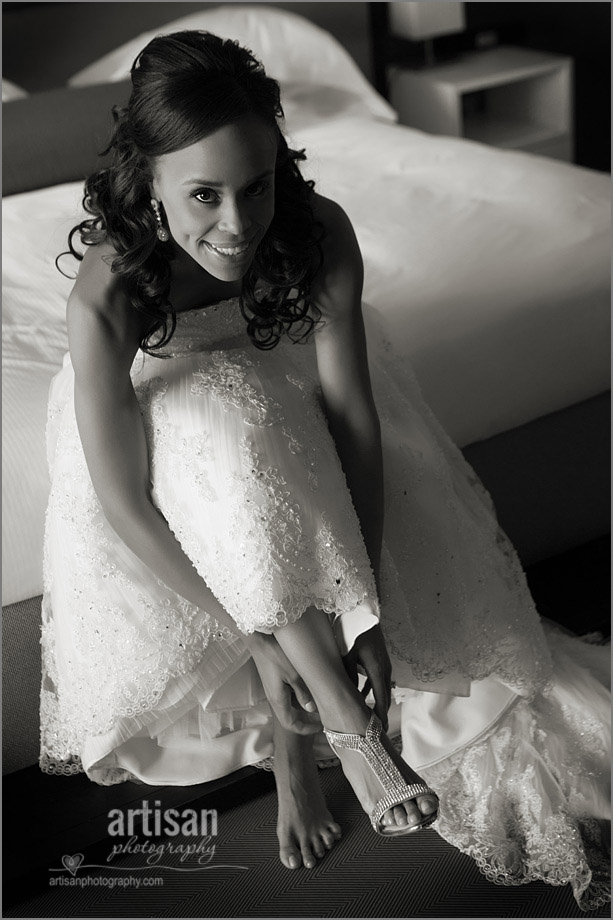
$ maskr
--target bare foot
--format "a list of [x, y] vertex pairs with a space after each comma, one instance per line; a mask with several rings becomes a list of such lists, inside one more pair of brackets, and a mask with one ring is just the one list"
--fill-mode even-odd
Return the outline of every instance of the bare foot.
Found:
[[[370, 815], [378, 802], [385, 794], [384, 788], [366, 759], [362, 754], [355, 750], [334, 746], [334, 753], [339, 757], [343, 771], [351, 784], [363, 809]], [[395, 826], [401, 827], [419, 825], [425, 817], [437, 811], [439, 804], [437, 796], [430, 794], [421, 794], [389, 809], [381, 817], [379, 823], [391, 828]], [[403, 759], [390, 740], [386, 733], [382, 731], [380, 737], [381, 744], [408, 785], [420, 783], [426, 785], [421, 777]], [[365, 736], [371, 714], [369, 710], [363, 713], [362, 723], [355, 733]]]
[[317, 774], [317, 768], [313, 757], [312, 738], [287, 732], [275, 724], [275, 745], [274, 768], [278, 797], [277, 835], [279, 840], [281, 861], [287, 868], [294, 869], [303, 865], [311, 869], [325, 854], [341, 836], [341, 828], [334, 820], [326, 805]]

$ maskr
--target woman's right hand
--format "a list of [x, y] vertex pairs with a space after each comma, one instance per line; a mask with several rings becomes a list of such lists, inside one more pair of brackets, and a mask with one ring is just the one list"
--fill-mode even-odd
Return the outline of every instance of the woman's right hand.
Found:
[[[315, 734], [323, 729], [317, 713], [316, 706], [306, 685], [287, 657], [274, 636], [258, 632], [244, 637], [260, 676], [269, 703], [279, 721], [284, 728], [295, 733], [303, 735]], [[293, 705], [293, 698], [299, 705], [300, 709]]]

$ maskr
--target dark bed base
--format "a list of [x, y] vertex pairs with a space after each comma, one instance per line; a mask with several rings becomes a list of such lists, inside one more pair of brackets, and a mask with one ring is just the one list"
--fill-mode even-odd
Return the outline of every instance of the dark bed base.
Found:
[[561, 553], [610, 532], [611, 460], [610, 424], [611, 414], [611, 393], [607, 392], [465, 448], [463, 453], [492, 494], [500, 523], [516, 547], [524, 566]]

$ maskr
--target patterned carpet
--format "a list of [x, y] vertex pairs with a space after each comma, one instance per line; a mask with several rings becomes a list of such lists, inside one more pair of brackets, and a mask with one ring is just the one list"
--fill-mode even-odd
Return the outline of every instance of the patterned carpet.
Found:
[[[339, 767], [321, 772], [329, 808], [343, 827], [344, 837], [313, 869], [286, 870], [278, 860], [275, 831], [276, 799], [272, 774], [259, 772], [254, 777], [191, 804], [194, 809], [218, 809], [217, 835], [210, 837], [216, 847], [205, 867], [195, 868], [195, 856], [181, 863], [178, 846], [199, 838], [172, 837], [174, 852], [165, 851], [157, 868], [148, 864], [146, 855], [132, 853], [107, 861], [114, 842], [128, 838], [107, 837], [103, 843], [85, 849], [80, 865], [77, 853], [49, 865], [40, 893], [33, 897], [28, 883], [22, 884], [19, 903], [4, 911], [3, 917], [156, 917], [385, 918], [610, 917], [609, 908], [584, 914], [578, 909], [568, 886], [556, 888], [539, 883], [516, 887], [499, 887], [485, 880], [471, 860], [444, 842], [432, 828], [407, 838], [385, 839], [373, 833]], [[109, 887], [119, 878], [126, 887]], [[5, 835], [5, 847], [10, 845], [10, 833]], [[161, 877], [162, 886], [152, 881]]]

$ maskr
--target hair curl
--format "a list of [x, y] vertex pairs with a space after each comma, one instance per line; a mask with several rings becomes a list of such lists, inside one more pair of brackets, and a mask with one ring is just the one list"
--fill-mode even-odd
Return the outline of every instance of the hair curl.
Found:
[[[304, 151], [290, 150], [277, 122], [283, 116], [279, 87], [250, 52], [236, 43], [202, 31], [185, 31], [155, 38], [140, 52], [131, 69], [132, 91], [126, 108], [113, 107], [114, 129], [110, 143], [101, 155], [112, 154], [111, 164], [86, 179], [82, 206], [91, 216], [73, 228], [68, 239], [69, 252], [80, 261], [83, 257], [74, 246], [75, 233], [86, 247], [108, 240], [117, 254], [111, 261], [112, 271], [122, 275], [131, 305], [152, 321], [139, 346], [151, 355], [170, 341], [176, 326], [176, 314], [169, 300], [172, 248], [158, 242], [156, 220], [149, 203], [154, 158], [187, 147], [226, 125], [253, 113], [275, 129], [278, 144], [275, 171], [275, 215], [242, 282], [240, 305], [251, 341], [261, 350], [275, 347], [283, 334], [296, 341], [307, 336], [321, 317], [308, 295], [323, 258], [321, 240], [323, 229], [313, 213], [313, 182], [303, 179], [298, 163], [305, 159]], [[260, 285], [266, 293], [255, 296]]]

